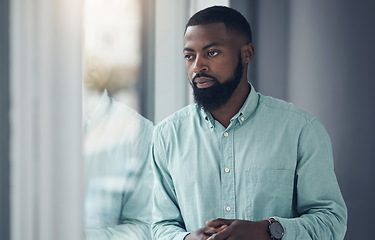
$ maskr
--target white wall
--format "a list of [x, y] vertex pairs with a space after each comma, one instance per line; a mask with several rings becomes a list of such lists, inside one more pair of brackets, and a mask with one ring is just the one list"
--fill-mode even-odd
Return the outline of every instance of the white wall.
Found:
[[365, 239], [371, 232], [371, 223], [363, 220], [370, 216], [375, 214], [375, 209], [370, 207], [375, 201], [375, 176], [373, 172], [375, 165], [373, 153], [373, 148], [375, 141], [375, 119], [374, 94], [375, 84], [374, 80], [375, 72], [374, 64], [375, 60], [375, 34], [373, 30], [375, 26], [375, 1], [327, 1], [323, 3], [315, 1], [303, 1], [293, 0], [291, 10], [290, 49], [289, 86], [290, 100], [294, 102], [317, 115], [325, 125], [332, 139], [335, 161], [335, 168], [342, 192], [346, 201], [349, 213], [347, 239]]
[[183, 54], [183, 43], [184, 29], [188, 16], [189, 4], [187, 0], [173, 1], [175, 0], [156, 0], [156, 18], [155, 41], [155, 87], [154, 91], [155, 99], [155, 125], [163, 119], [177, 110], [187, 105], [187, 90], [188, 85], [187, 76], [185, 72], [185, 68]]
[[11, 48], [10, 92], [11, 98], [11, 240], [67, 240], [77, 240], [83, 237], [82, 211], [83, 199], [82, 184], [83, 162], [81, 158], [81, 95], [82, 73], [81, 26], [82, 2], [75, 0], [12, 0], [10, 13], [11, 17], [11, 32], [10, 36]]

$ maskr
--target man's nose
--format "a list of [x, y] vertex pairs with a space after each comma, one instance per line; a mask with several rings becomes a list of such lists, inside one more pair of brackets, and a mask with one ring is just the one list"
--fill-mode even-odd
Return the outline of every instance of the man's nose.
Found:
[[208, 67], [203, 57], [201, 56], [197, 56], [194, 63], [193, 70], [194, 73], [199, 73], [203, 71], [208, 71]]

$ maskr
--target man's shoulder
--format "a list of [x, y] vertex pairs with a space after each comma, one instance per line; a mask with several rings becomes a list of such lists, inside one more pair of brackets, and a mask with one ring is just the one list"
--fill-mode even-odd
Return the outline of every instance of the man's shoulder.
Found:
[[295, 117], [299, 117], [303, 119], [308, 122], [311, 122], [317, 119], [314, 115], [290, 102], [272, 97], [271, 96], [267, 96], [260, 94], [260, 98], [259, 103], [272, 112], [282, 114], [285, 116]]
[[166, 128], [173, 126], [178, 127], [182, 127], [182, 125], [190, 120], [195, 118], [198, 117], [198, 112], [199, 110], [196, 104], [190, 104], [179, 110], [167, 117], [158, 124], [156, 125], [156, 129], [158, 130]]

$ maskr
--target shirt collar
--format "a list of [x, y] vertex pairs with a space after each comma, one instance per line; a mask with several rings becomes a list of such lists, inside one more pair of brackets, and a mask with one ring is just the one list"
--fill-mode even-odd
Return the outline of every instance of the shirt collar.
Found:
[[[249, 83], [251, 89], [249, 94], [247, 98], [242, 106], [238, 112], [231, 118], [231, 122], [238, 121], [241, 126], [247, 119], [251, 118], [256, 109], [258, 105], [258, 102], [259, 96], [254, 87]], [[200, 108], [201, 116], [203, 116], [206, 121], [209, 125], [211, 129], [215, 127], [215, 120], [210, 112], [205, 111], [203, 108]]]

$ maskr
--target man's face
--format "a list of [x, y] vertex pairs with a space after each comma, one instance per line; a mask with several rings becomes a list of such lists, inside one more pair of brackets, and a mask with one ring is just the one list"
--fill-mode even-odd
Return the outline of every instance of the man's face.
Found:
[[238, 36], [231, 34], [227, 34], [225, 25], [222, 23], [212, 23], [203, 25], [191, 26], [187, 28], [184, 40], [184, 53], [188, 75], [193, 88], [195, 101], [202, 107], [209, 111], [216, 110], [226, 103], [237, 87], [243, 75], [243, 66], [241, 58], [240, 46]]

